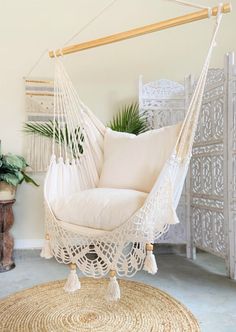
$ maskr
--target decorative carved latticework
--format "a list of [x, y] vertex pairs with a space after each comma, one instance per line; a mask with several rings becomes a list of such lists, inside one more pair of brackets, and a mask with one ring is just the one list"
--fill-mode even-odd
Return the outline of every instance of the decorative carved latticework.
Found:
[[[163, 79], [145, 84], [142, 83], [142, 77], [140, 77], [139, 88], [139, 102], [140, 112], [145, 115], [145, 116], [150, 128], [158, 128], [174, 124], [183, 121], [186, 109], [186, 105], [188, 102], [188, 97], [186, 93], [184, 85], [173, 81]], [[163, 235], [158, 241], [160, 243], [186, 243], [186, 222], [189, 218], [187, 216], [187, 208], [186, 186], [185, 186], [177, 209], [177, 213], [180, 220], [180, 223], [171, 227], [168, 232]]]
[[203, 100], [201, 112], [196, 133], [190, 170], [190, 175], [191, 195], [190, 193], [192, 224], [193, 242], [195, 246], [203, 249], [225, 258], [226, 254], [225, 222], [224, 207], [224, 169], [225, 165], [224, 154], [224, 88], [225, 80], [224, 71], [220, 69], [210, 69], [208, 75]]
[[236, 279], [236, 166], [236, 67], [234, 64], [234, 54], [226, 54], [225, 69], [211, 69], [209, 72], [203, 100], [202, 110], [196, 135], [191, 166], [191, 214], [193, 245], [224, 258], [226, 262], [227, 272], [230, 277]]
[[[202, 109], [196, 134], [190, 170], [178, 208], [178, 215], [181, 222], [180, 224], [170, 228], [169, 232], [161, 238], [161, 242], [176, 243], [186, 242], [188, 257], [194, 257], [194, 248], [197, 247], [224, 258], [226, 262], [228, 275], [236, 280], [236, 67], [233, 53], [226, 55], [225, 69], [209, 69], [203, 100]], [[183, 119], [192, 88], [190, 79], [187, 80], [185, 86], [173, 81], [161, 80], [143, 85], [140, 78], [139, 97], [140, 109], [145, 115], [151, 128], [157, 128], [175, 123]]]

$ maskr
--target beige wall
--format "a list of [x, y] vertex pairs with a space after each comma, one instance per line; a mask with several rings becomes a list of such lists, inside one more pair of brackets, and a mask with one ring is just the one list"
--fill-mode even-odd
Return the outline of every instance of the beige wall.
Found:
[[[190, 73], [198, 75], [205, 56], [212, 30], [213, 22], [199, 22], [154, 34], [65, 57], [64, 62], [84, 101], [104, 122], [108, 121], [121, 105], [128, 101], [137, 98], [139, 74], [144, 74], [144, 81], [166, 78], [176, 80], [181, 80]], [[24, 102], [24, 90], [22, 77], [26, 75], [41, 53], [47, 48], [55, 48], [59, 47], [106, 4], [109, 0], [33, 0], [9, 1], [0, 0], [0, 113], [0, 136], [4, 151], [23, 154], [23, 143], [22, 124], [25, 119]], [[191, 10], [162, 0], [118, 0], [112, 8], [77, 38], [75, 42], [97, 37], [157, 21], [187, 12]], [[43, 236], [43, 199], [42, 190], [43, 176], [39, 174], [34, 176], [41, 184], [40, 190], [28, 185], [22, 185], [18, 190], [15, 208], [15, 223], [13, 230], [17, 246], [25, 246], [38, 245]], [[212, 66], [223, 67], [223, 54], [229, 51], [236, 51], [236, 0], [232, 0], [235, 12], [230, 15], [225, 15], [212, 61]], [[48, 59], [46, 54], [31, 75], [44, 77], [52, 76], [53, 70], [53, 61]], [[197, 0], [203, 4], [215, 5], [219, 2], [211, 0], [205, 1]]]

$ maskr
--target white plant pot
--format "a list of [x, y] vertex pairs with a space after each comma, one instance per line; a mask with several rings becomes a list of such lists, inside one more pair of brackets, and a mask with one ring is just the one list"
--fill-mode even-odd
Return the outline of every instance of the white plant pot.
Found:
[[15, 199], [16, 189], [14, 186], [2, 181], [0, 181], [0, 201], [11, 200]]

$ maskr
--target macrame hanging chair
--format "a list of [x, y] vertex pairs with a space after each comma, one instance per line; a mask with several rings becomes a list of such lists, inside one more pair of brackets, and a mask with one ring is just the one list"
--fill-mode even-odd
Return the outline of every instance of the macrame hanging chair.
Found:
[[[87, 276], [102, 277], [110, 273], [110, 281], [107, 292], [107, 299], [116, 300], [121, 297], [116, 275], [130, 277], [142, 268], [151, 273], [157, 273], [157, 268], [155, 258], [152, 252], [152, 243], [156, 242], [163, 233], [167, 232], [170, 225], [179, 222], [175, 211], [178, 204], [191, 157], [191, 152], [210, 60], [221, 18], [221, 11], [219, 10], [210, 46], [183, 123], [172, 134], [174, 143], [154, 182], [151, 190], [147, 193], [141, 204], [127, 220], [125, 219], [113, 228], [109, 229], [104, 228], [102, 224], [96, 227], [87, 226], [83, 219], [85, 214], [79, 211], [76, 222], [59, 216], [57, 212], [64, 203], [69, 204], [72, 196], [80, 195], [80, 206], [88, 212], [93, 213], [90, 199], [96, 197], [95, 193], [102, 189], [102, 196], [105, 189], [99, 188], [100, 179], [104, 164], [104, 142], [109, 131], [84, 104], [79, 97], [60, 59], [55, 56], [54, 107], [54, 132], [51, 162], [47, 172], [44, 189], [46, 218], [46, 235], [44, 248], [42, 249], [41, 256], [47, 258], [54, 256], [57, 261], [69, 265], [71, 270], [64, 288], [67, 292], [74, 291], [80, 288], [79, 278], [76, 274], [76, 267]], [[113, 188], [113, 192], [118, 190], [118, 197], [121, 189]], [[110, 190], [109, 195], [112, 203], [113, 195]], [[119, 134], [118, 140], [127, 134]]]

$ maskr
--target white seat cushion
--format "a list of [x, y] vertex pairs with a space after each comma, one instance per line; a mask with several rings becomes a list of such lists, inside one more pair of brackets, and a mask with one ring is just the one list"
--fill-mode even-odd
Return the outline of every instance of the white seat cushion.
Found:
[[147, 193], [139, 192], [134, 190], [120, 189], [97, 188], [95, 189], [91, 189], [79, 192], [70, 196], [67, 200], [59, 200], [52, 203], [52, 208], [56, 217], [62, 221], [78, 225], [107, 231], [112, 230], [119, 226], [129, 219], [143, 204], [147, 196]]
[[131, 189], [143, 192], [150, 192], [166, 161], [169, 157], [174, 148], [181, 127], [181, 123], [176, 125], [155, 130], [151, 130], [137, 136], [136, 135], [120, 132], [113, 131], [107, 127], [104, 139], [104, 161], [99, 183], [97, 187]]

